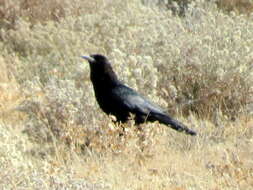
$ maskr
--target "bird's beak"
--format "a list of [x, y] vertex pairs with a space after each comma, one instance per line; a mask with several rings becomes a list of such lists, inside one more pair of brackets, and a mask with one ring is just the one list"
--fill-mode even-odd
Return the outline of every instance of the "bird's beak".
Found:
[[91, 63], [96, 61], [95, 60], [93, 57], [87, 56], [82, 56], [80, 57], [86, 60]]

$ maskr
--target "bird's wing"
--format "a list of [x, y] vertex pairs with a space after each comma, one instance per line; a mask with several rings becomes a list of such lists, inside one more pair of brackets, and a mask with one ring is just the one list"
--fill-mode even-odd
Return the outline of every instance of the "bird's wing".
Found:
[[151, 113], [149, 112], [160, 113], [164, 113], [164, 110], [158, 106], [155, 105], [145, 98], [132, 89], [124, 85], [119, 85], [113, 92], [115, 100], [116, 99], [120, 102], [123, 107], [129, 110], [129, 112], [136, 113], [140, 113], [145, 115]]
[[120, 85], [112, 92], [113, 98], [113, 100], [117, 101], [118, 108], [121, 109], [125, 109], [132, 113], [137, 114], [141, 114], [139, 115], [146, 116], [151, 115], [153, 119], [157, 120], [161, 123], [165, 124], [178, 131], [183, 131], [187, 133], [185, 134], [196, 135], [196, 132], [190, 129], [186, 126], [178, 121], [174, 119], [167, 114], [159, 107], [155, 105], [149, 101], [132, 89], [126, 86], [122, 85]]

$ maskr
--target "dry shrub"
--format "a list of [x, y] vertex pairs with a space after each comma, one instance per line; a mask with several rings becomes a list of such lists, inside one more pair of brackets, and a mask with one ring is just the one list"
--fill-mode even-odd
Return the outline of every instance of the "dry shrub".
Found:
[[4, 57], [0, 56], [0, 120], [7, 121], [11, 121], [11, 123], [18, 123], [18, 122], [17, 118], [21, 120], [21, 115], [18, 113], [14, 111], [15, 107], [16, 106], [22, 101], [23, 97], [19, 87], [20, 87], [14, 77], [12, 67]]
[[40, 21], [40, 22], [44, 22], [50, 20], [54, 20], [56, 21], [60, 19], [58, 18], [64, 17], [66, 14], [67, 8], [63, 8], [68, 6], [67, 1], [61, 1], [55, 0], [51, 1], [47, 0], [46, 1], [38, 0], [23, 0], [16, 2], [11, 1], [7, 0], [1, 0], [0, 4], [1, 8], [0, 10], [1, 20], [2, 24], [4, 22], [9, 25], [10, 28], [13, 28], [17, 20], [21, 17], [27, 19], [29, 22], [34, 23]]
[[[142, 152], [142, 154], [148, 154], [151, 145], [154, 146], [153, 137], [163, 129], [149, 127], [141, 128], [134, 127], [134, 121], [130, 120], [130, 122], [124, 125], [114, 123], [114, 118], [104, 116], [101, 111], [96, 108], [94, 101], [87, 101], [89, 98], [81, 88], [77, 89], [75, 86], [73, 81], [65, 80], [58, 80], [52, 79], [42, 88], [40, 88], [39, 80], [26, 83], [28, 92], [24, 91], [27, 96], [25, 100], [17, 107], [17, 110], [26, 113], [27, 117], [23, 132], [28, 135], [30, 141], [36, 144], [43, 144], [43, 146], [47, 145], [52, 148], [39, 149], [39, 155], [56, 154], [56, 150], [49, 145], [59, 142], [68, 145], [69, 148], [77, 153], [87, 153], [87, 150], [97, 154], [118, 153], [124, 151]], [[36, 84], [36, 89], [32, 86]], [[133, 149], [133, 144], [135, 144], [135, 148]]]
[[[23, 63], [18, 69], [17, 80], [21, 83], [31, 80], [36, 76], [44, 87], [53, 75], [70, 80], [75, 80], [75, 85], [84, 87], [83, 83], [89, 85], [88, 63], [80, 67], [75, 63], [82, 62], [78, 55], [93, 53], [102, 53], [107, 55], [112, 62], [115, 69], [121, 79], [134, 88], [142, 92], [165, 108], [168, 104], [172, 112], [182, 111], [187, 114], [192, 111], [202, 117], [205, 116], [209, 117], [220, 110], [229, 118], [235, 118], [247, 106], [252, 102], [252, 45], [252, 23], [244, 16], [228, 16], [217, 11], [214, 5], [204, 3], [192, 4], [189, 8], [185, 18], [174, 17], [168, 12], [161, 13], [156, 9], [150, 9], [134, 1], [129, 2], [118, 2], [111, 6], [107, 4], [105, 9], [78, 17], [68, 17], [58, 23], [49, 22], [44, 25], [38, 24], [31, 28], [28, 22], [21, 20], [17, 23], [18, 28], [3, 34], [5, 48], [10, 52], [14, 52], [19, 55]], [[91, 91], [86, 91], [88, 97], [94, 100]], [[179, 105], [179, 110], [175, 109], [173, 105]]]
[[218, 7], [222, 9], [227, 12], [231, 12], [232, 11], [236, 12], [240, 14], [251, 14], [253, 11], [253, 2], [250, 0], [217, 0], [216, 2]]
[[[30, 23], [21, 19], [16, 23], [17, 29], [2, 32], [4, 52], [2, 52], [3, 56], [10, 59], [9, 62], [25, 96], [25, 100], [18, 109], [27, 113], [26, 130], [32, 140], [39, 143], [52, 141], [55, 137], [69, 144], [84, 146], [90, 144], [90, 136], [94, 136], [94, 139], [103, 139], [108, 137], [102, 135], [104, 130], [101, 126], [111, 125], [111, 121], [101, 122], [105, 117], [97, 107], [89, 77], [88, 63], [77, 63], [83, 61], [78, 57], [83, 54], [102, 53], [108, 56], [120, 78], [133, 88], [138, 90], [160, 105], [167, 108], [172, 113], [182, 112], [186, 114], [192, 112], [197, 113], [200, 117], [214, 118], [218, 112], [220, 116], [225, 115], [229, 118], [233, 119], [250, 105], [252, 89], [252, 37], [253, 25], [244, 16], [237, 16], [229, 17], [217, 11], [212, 4], [201, 3], [190, 6], [185, 18], [176, 17], [167, 12], [160, 12], [156, 9], [151, 9], [133, 0], [129, 2], [116, 2], [112, 5], [104, 4], [104, 8], [78, 17], [74, 16], [69, 16], [58, 22], [48, 22], [44, 24], [36, 24], [32, 28]], [[18, 57], [20, 64], [11, 65], [11, 58], [8, 54]]]
[[[14, 18], [16, 27], [2, 28], [0, 46], [0, 104], [4, 109], [0, 110], [0, 156], [0, 185], [4, 189], [16, 189], [18, 184], [20, 188], [43, 189], [102, 189], [92, 185], [105, 182], [112, 185], [106, 189], [217, 189], [252, 189], [252, 163], [252, 120], [249, 116], [252, 111], [252, 95], [253, 25], [249, 17], [233, 14], [229, 16], [222, 13], [214, 5], [207, 2], [189, 4], [185, 17], [181, 18], [165, 11], [143, 6], [139, 0], [124, 1], [77, 1], [68, 7], [82, 6], [93, 7], [89, 9], [78, 9], [78, 14], [63, 11], [61, 19], [50, 17], [41, 12], [35, 13], [39, 6], [31, 1], [25, 3], [33, 9], [33, 19]], [[194, 138], [176, 132], [156, 123], [134, 127], [132, 119], [126, 124], [116, 124], [99, 109], [94, 97], [94, 93], [89, 78], [89, 67], [79, 56], [92, 53], [102, 53], [109, 57], [120, 79], [169, 111], [182, 122], [197, 130], [198, 136]], [[22, 118], [12, 114], [16, 110], [27, 116]], [[231, 122], [227, 118], [233, 118], [244, 112], [236, 121]], [[42, 24], [35, 21], [37, 17], [48, 21]], [[197, 113], [201, 119], [196, 119], [192, 113]], [[190, 116], [182, 118], [178, 112]]]
[[[175, 15], [184, 16], [188, 9], [190, 4], [195, 3], [201, 2], [201, 0], [169, 0], [171, 1], [165, 0], [142, 0], [142, 1], [145, 5], [151, 6], [149, 5], [155, 5], [159, 7], [163, 10], [168, 10], [172, 11]], [[249, 15], [253, 12], [253, 2], [250, 0], [209, 0], [205, 2], [215, 2], [215, 3], [219, 9], [223, 11], [225, 13], [229, 13], [234, 12], [238, 14], [242, 14]]]
[[[92, 86], [90, 81], [88, 64], [83, 62], [79, 56], [84, 54], [101, 53], [108, 56], [120, 78], [130, 86], [144, 94], [153, 101], [168, 109], [171, 114], [182, 113], [188, 115], [193, 112], [202, 118], [214, 119], [217, 124], [223, 116], [232, 120], [250, 105], [252, 89], [252, 38], [253, 25], [244, 17], [235, 15], [231, 17], [217, 11], [213, 4], [197, 4], [190, 6], [185, 18], [176, 17], [168, 12], [161, 13], [156, 9], [147, 8], [136, 1], [118, 2], [97, 11], [77, 17], [69, 16], [58, 22], [48, 22], [44, 24], [36, 24], [32, 28], [30, 23], [21, 19], [17, 23], [17, 29], [2, 33], [5, 50], [4, 55], [11, 54], [18, 56], [20, 64], [16, 64], [14, 71], [16, 79], [20, 84], [26, 100], [17, 109], [28, 114], [24, 130], [31, 140], [39, 144], [57, 142], [64, 142], [69, 146], [80, 151], [87, 150], [103, 153], [109, 151], [122, 151], [125, 147], [126, 142], [140, 142], [136, 149], [142, 150], [146, 140], [141, 139], [152, 139], [157, 132], [147, 132], [148, 128], [141, 132], [131, 125], [122, 125], [126, 128], [131, 128], [126, 138], [121, 125], [116, 127], [101, 111], [95, 101]], [[218, 133], [214, 133], [215, 139], [223, 139], [223, 130], [217, 128]], [[155, 144], [147, 143], [148, 148], [143, 148], [148, 151]], [[113, 129], [107, 126], [115, 126]], [[187, 122], [190, 127], [191, 122]]]
[[86, 0], [82, 1], [76, 0], [71, 1], [67, 0], [22, 0], [18, 1], [6, 0], [0, 0], [0, 27], [7, 29], [13, 29], [17, 27], [16, 25], [17, 21], [21, 18], [27, 21], [32, 25], [39, 23], [44, 23], [48, 21], [58, 21], [63, 18], [67, 16], [78, 16], [84, 11], [87, 13], [95, 11], [94, 9], [98, 4], [102, 5], [106, 3], [101, 3], [98, 1], [92, 1]]
[[158, 0], [154, 1], [150, 0], [142, 0], [143, 4], [148, 6], [152, 5], [156, 5], [157, 6], [163, 10], [168, 10], [172, 11], [174, 15], [185, 16], [185, 13], [187, 9], [189, 4], [195, 0], [169, 0], [171, 1], [165, 0]]
[[[16, 2], [9, 0], [0, 0], [0, 26], [8, 29], [16, 27], [16, 22], [21, 18], [26, 20], [33, 24], [38, 23], [44, 23], [50, 20], [54, 21], [58, 21], [62, 18], [64, 18], [67, 16], [80, 16], [84, 12], [89, 14], [89, 13], [97, 11], [99, 9], [104, 9], [107, 5], [113, 3], [110, 1], [90, 1], [86, 0], [82, 1], [78, 0], [71, 1], [65, 0], [21, 0]], [[189, 6], [195, 0], [174, 0], [170, 1], [164, 0], [153, 1], [145, 0], [139, 0], [145, 5], [154, 4], [160, 7], [165, 7], [171, 11], [176, 14], [185, 16], [185, 12]], [[234, 11], [240, 13], [251, 14], [253, 6], [252, 1], [248, 0], [218, 0], [216, 2], [218, 7], [222, 9], [227, 12]]]

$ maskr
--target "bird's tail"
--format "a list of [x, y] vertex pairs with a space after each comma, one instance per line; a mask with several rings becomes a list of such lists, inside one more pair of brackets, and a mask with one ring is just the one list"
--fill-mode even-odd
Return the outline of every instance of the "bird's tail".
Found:
[[167, 115], [160, 113], [154, 113], [156, 114], [152, 114], [159, 122], [165, 124], [173, 129], [178, 131], [180, 132], [184, 132], [189, 135], [195, 136], [197, 133], [194, 131], [188, 128], [188, 127], [176, 120]]

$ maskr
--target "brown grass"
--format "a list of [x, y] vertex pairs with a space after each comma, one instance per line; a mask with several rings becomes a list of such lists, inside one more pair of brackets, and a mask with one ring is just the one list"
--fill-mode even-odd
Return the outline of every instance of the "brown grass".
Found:
[[[25, 1], [0, 1], [1, 29], [0, 56], [0, 189], [134, 189], [138, 190], [157, 189], [170, 189], [174, 190], [203, 189], [213, 190], [224, 189], [252, 189], [253, 185], [252, 149], [253, 145], [252, 95], [253, 27], [250, 17], [236, 14], [227, 15], [216, 9], [216, 5], [206, 2], [198, 2], [185, 13], [185, 17], [181, 18], [168, 12], [141, 4], [139, 0], [121, 1]], [[126, 124], [114, 124], [111, 118], [104, 115], [98, 107], [89, 78], [88, 64], [83, 64], [79, 56], [92, 53], [102, 53], [108, 56], [120, 78], [128, 84], [168, 110], [172, 115], [199, 132], [197, 137], [186, 136], [157, 123], [142, 124], [138, 129], [131, 120]]]
[[251, 14], [253, 11], [253, 4], [252, 0], [218, 0], [217, 3], [218, 7], [228, 12], [233, 11], [237, 13], [244, 14]]

